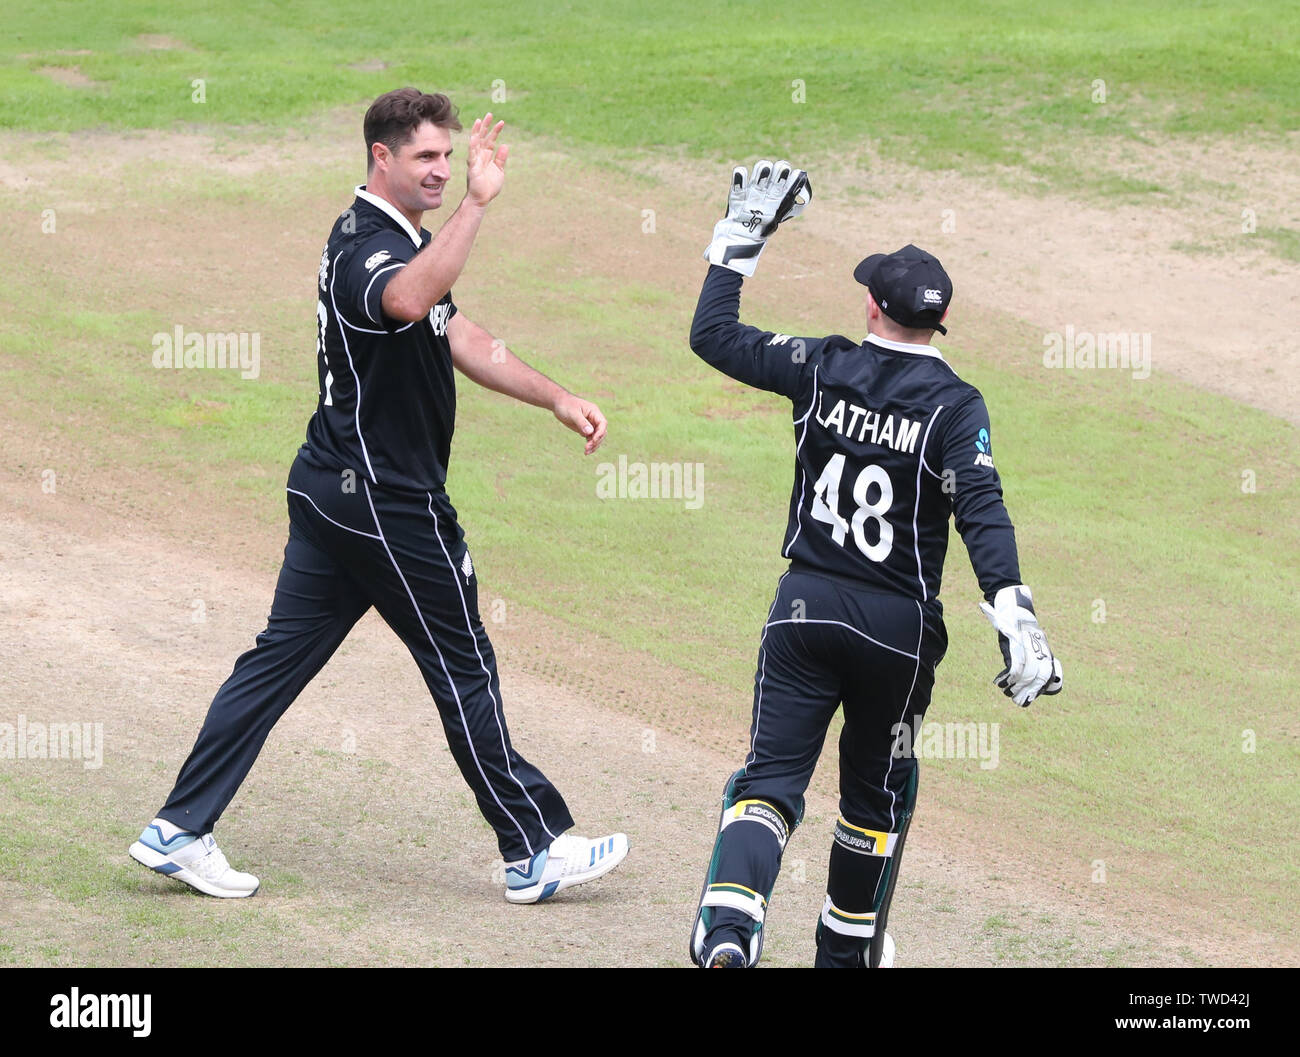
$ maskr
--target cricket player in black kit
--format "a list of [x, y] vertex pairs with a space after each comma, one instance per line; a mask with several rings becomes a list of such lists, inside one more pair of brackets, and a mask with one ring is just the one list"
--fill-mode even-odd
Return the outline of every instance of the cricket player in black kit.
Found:
[[381, 95], [366, 114], [368, 182], [333, 226], [319, 266], [317, 311], [319, 403], [288, 479], [289, 538], [268, 624], [222, 686], [167, 802], [129, 850], [134, 859], [212, 896], [242, 897], [257, 891], [257, 878], [231, 869], [210, 833], [247, 774], [272, 727], [372, 604], [410, 650], [438, 707], [452, 754], [497, 837], [506, 868], [506, 899], [531, 904], [610, 871], [629, 850], [623, 833], [592, 840], [568, 834], [573, 821], [559, 791], [510, 744], [502, 707], [495, 657], [479, 615], [476, 573], [445, 484], [455, 417], [455, 367], [476, 383], [552, 411], [562, 423], [585, 437], [589, 455], [604, 438], [607, 423], [599, 410], [529, 367], [457, 311], [450, 288], [463, 267], [486, 207], [502, 188], [508, 148], [496, 142], [503, 123], [492, 124], [491, 113], [475, 123], [470, 136], [467, 195], [434, 239], [419, 223], [425, 210], [438, 208], [450, 173], [451, 131], [462, 128], [448, 99], [407, 88]]
[[705, 255], [710, 262], [693, 322], [690, 345], [703, 360], [741, 382], [788, 397], [793, 403], [796, 462], [783, 555], [790, 560], [762, 630], [757, 666], [750, 753], [724, 790], [722, 818], [691, 937], [691, 957], [702, 967], [749, 967], [760, 959], [765, 914], [787, 840], [802, 818], [806, 790], [835, 710], [845, 710], [840, 747], [840, 810], [830, 854], [828, 890], [816, 932], [818, 967], [878, 967], [893, 964], [893, 943], [884, 929], [917, 791], [917, 760], [898, 750], [900, 724], [915, 730], [929, 704], [935, 669], [948, 645], [938, 594], [952, 515], [987, 601], [982, 607], [997, 629], [1006, 667], [994, 682], [1023, 707], [1038, 694], [1059, 692], [1062, 675], [1034, 615], [1030, 591], [1021, 583], [1015, 539], [992, 456], [988, 415], [980, 392], [960, 379], [929, 340], [947, 312], [953, 287], [937, 259], [913, 246], [864, 259], [853, 274], [868, 290], [868, 338], [860, 344], [838, 334], [814, 339], [762, 331], [739, 323], [740, 289], [777, 225], [802, 211], [812, 196], [806, 175], [785, 162], [759, 162], [751, 174], [735, 169], [727, 210]]

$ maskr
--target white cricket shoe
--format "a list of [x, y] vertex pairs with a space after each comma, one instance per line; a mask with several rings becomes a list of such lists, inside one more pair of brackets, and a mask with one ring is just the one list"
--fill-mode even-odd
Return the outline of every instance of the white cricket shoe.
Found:
[[201, 836], [182, 829], [160, 818], [155, 818], [129, 848], [130, 857], [158, 873], [186, 883], [204, 894], [224, 898], [239, 898], [251, 896], [259, 889], [258, 877], [232, 869], [210, 832]]
[[506, 866], [506, 899], [512, 903], [527, 904], [540, 902], [567, 888], [599, 878], [613, 869], [626, 857], [629, 847], [627, 835], [619, 833], [596, 839], [590, 839], [565, 833], [555, 839], [549, 847], [529, 858]]

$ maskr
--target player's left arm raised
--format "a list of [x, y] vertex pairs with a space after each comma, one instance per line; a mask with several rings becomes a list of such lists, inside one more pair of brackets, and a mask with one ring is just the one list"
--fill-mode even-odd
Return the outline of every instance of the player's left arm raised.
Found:
[[746, 384], [794, 398], [800, 390], [806, 366], [820, 350], [822, 340], [777, 334], [739, 323], [742, 278], [751, 276], [768, 238], [784, 222], [800, 214], [812, 198], [807, 174], [786, 162], [759, 161], [750, 175], [743, 167], [736, 167], [731, 177], [726, 214], [715, 226], [713, 237], [704, 254], [711, 266], [702, 286], [690, 332], [690, 346], [698, 356], [722, 372]]
[[447, 333], [454, 366], [476, 384], [532, 405], [549, 409], [561, 423], [586, 438], [585, 453], [590, 454], [598, 448], [607, 433], [607, 420], [596, 405], [570, 392], [514, 355], [504, 343], [470, 320], [460, 311], [448, 320]]

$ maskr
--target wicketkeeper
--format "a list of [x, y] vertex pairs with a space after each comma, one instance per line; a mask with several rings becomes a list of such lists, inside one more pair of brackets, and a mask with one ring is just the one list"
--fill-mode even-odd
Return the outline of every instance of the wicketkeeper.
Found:
[[751, 172], [734, 170], [726, 215], [716, 226], [689, 341], [698, 356], [738, 381], [790, 398], [795, 435], [795, 470], [783, 555], [790, 561], [763, 627], [758, 655], [749, 755], [725, 786], [720, 826], [691, 936], [691, 957], [703, 967], [752, 967], [760, 957], [766, 912], [786, 843], [803, 816], [804, 796], [835, 710], [845, 710], [840, 745], [840, 811], [830, 853], [828, 889], [816, 931], [818, 967], [883, 967], [893, 963], [894, 944], [884, 929], [917, 791], [917, 761], [902, 749], [901, 731], [919, 729], [947, 641], [939, 595], [950, 517], [954, 516], [986, 600], [981, 607], [996, 629], [1005, 667], [993, 681], [1021, 707], [1062, 687], [1061, 670], [1038, 623], [1030, 590], [1021, 582], [1015, 538], [993, 460], [989, 418], [980, 392], [960, 379], [930, 340], [940, 332], [952, 297], [952, 282], [936, 258], [912, 245], [862, 260], [853, 275], [866, 289], [867, 337], [861, 344], [839, 335], [797, 338], [740, 324], [739, 293], [778, 224], [801, 213], [812, 197], [807, 174], [785, 162], [760, 161]]

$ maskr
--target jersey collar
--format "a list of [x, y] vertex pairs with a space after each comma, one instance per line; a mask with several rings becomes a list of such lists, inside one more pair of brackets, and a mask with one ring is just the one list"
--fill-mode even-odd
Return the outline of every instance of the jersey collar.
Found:
[[946, 362], [940, 351], [932, 345], [926, 344], [907, 343], [881, 337], [874, 334], [868, 334], [866, 341], [894, 351], [927, 356]]
[[376, 207], [396, 221], [412, 240], [417, 249], [422, 248], [422, 242], [419, 234], [402, 214], [388, 201], [367, 191], [364, 185], [358, 185], [355, 189], [355, 193], [358, 198]]

